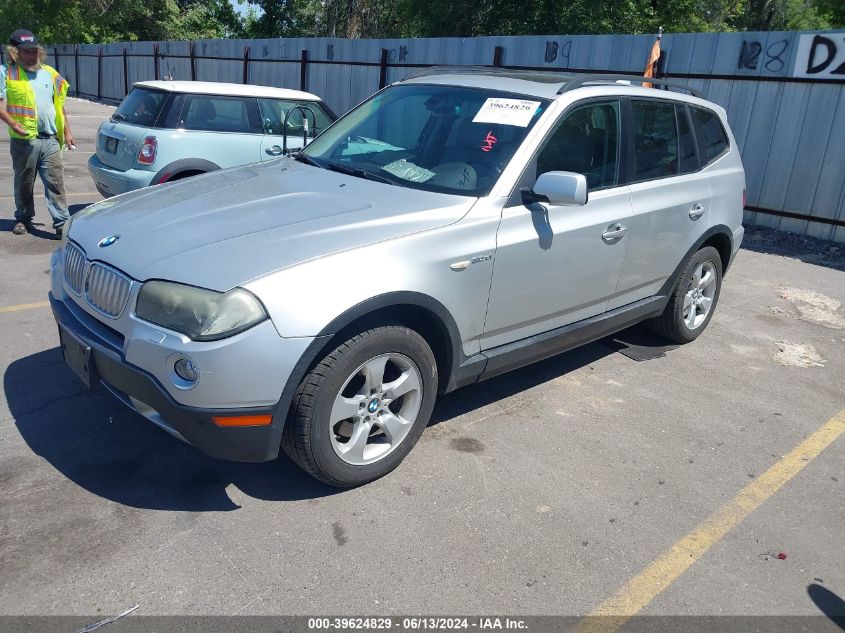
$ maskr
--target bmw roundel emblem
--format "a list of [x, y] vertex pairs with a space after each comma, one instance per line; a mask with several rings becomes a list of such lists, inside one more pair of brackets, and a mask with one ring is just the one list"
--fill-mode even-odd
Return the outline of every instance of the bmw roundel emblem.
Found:
[[104, 248], [109, 246], [115, 243], [121, 237], [118, 235], [112, 235], [102, 239], [98, 244], [99, 248]]

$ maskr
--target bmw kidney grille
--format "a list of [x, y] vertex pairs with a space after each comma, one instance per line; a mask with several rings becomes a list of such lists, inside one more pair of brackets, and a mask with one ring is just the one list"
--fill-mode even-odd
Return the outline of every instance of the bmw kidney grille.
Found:
[[98, 262], [88, 262], [83, 251], [74, 244], [68, 243], [65, 250], [64, 275], [67, 287], [78, 296], [84, 295], [89, 305], [105, 316], [115, 318], [121, 315], [128, 301], [131, 289], [131, 280], [117, 270]]

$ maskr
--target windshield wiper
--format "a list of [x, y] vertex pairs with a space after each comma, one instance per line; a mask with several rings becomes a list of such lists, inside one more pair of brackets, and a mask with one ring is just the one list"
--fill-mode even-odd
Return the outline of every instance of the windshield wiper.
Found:
[[327, 161], [325, 165], [329, 169], [337, 172], [387, 184], [398, 184], [393, 180], [363, 169], [348, 166], [338, 163]]
[[111, 117], [112, 120], [122, 121], [126, 121], [126, 117], [123, 115], [118, 113], [114, 113]]
[[321, 168], [325, 168], [323, 165], [312, 158], [299, 152], [292, 155], [293, 159], [303, 163], [307, 164]]

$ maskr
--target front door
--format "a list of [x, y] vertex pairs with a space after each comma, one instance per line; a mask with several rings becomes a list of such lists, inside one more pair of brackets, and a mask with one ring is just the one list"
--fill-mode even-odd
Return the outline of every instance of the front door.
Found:
[[552, 171], [567, 171], [586, 174], [589, 187], [589, 200], [585, 206], [560, 206], [533, 204], [530, 208], [515, 201], [504, 208], [498, 233], [494, 269], [482, 348], [488, 350], [603, 313], [616, 290], [628, 243], [625, 232], [632, 214], [631, 195], [627, 186], [619, 185], [620, 129], [620, 104], [618, 100], [604, 100], [578, 106], [566, 112], [536, 159], [536, 175]]

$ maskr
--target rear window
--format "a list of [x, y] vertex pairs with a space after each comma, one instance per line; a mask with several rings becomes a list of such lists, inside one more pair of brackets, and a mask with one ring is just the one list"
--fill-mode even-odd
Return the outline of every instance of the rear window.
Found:
[[708, 164], [723, 153], [728, 147], [727, 137], [719, 117], [711, 111], [696, 107], [691, 107], [693, 122], [703, 164]]
[[634, 127], [635, 165], [634, 181], [640, 181], [676, 175], [680, 173], [679, 154], [679, 138], [674, 105], [670, 103], [651, 101], [632, 101]]
[[187, 95], [182, 111], [180, 127], [189, 130], [196, 130], [217, 132], [254, 133], [258, 131], [252, 120], [254, 113], [249, 111], [255, 109], [255, 100], [250, 98], [216, 96], [212, 95]]
[[166, 98], [166, 93], [142, 88], [134, 88], [122, 102], [112, 117], [113, 119], [128, 123], [146, 127], [154, 127], [155, 124]]

